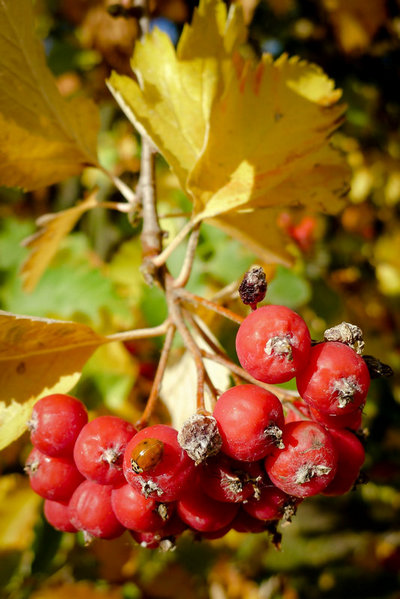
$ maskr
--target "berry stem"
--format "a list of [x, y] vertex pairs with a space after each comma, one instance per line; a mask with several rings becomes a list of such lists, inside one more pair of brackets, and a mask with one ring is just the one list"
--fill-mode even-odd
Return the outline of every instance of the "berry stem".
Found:
[[200, 233], [200, 224], [197, 224], [194, 228], [189, 239], [185, 257], [181, 270], [179, 274], [175, 279], [173, 285], [174, 288], [184, 287], [187, 283], [189, 279], [191, 272], [198, 242]]
[[238, 314], [212, 301], [192, 293], [187, 290], [183, 288], [176, 289], [176, 293], [180, 299], [184, 301], [195, 305], [204, 307], [221, 315], [228, 319], [240, 324], [243, 322], [244, 318]]
[[175, 325], [173, 323], [169, 323], [159, 361], [152, 386], [145, 408], [141, 417], [136, 426], [139, 430], [147, 426], [151, 415], [155, 407], [158, 398], [163, 376], [165, 371], [169, 355], [176, 329]]
[[205, 369], [200, 349], [185, 323], [180, 306], [176, 300], [176, 295], [173, 288], [174, 279], [169, 276], [166, 279], [166, 297], [170, 316], [173, 322], [180, 334], [183, 340], [185, 345], [192, 355], [195, 364], [197, 376], [197, 398], [196, 403], [197, 409], [205, 409], [204, 398]]
[[152, 259], [154, 267], [159, 267], [165, 264], [169, 257], [180, 243], [181, 243], [194, 227], [194, 222], [190, 220], [186, 224], [178, 233], [175, 237], [166, 248]]
[[229, 370], [237, 374], [240, 378], [269, 391], [278, 397], [281, 401], [286, 400], [292, 400], [295, 398], [299, 398], [297, 392], [292, 391], [274, 386], [276, 385], [260, 382], [249, 374], [242, 368], [234, 363], [229, 359], [223, 356], [214, 354], [201, 350], [201, 355], [206, 358], [216, 362], [224, 366]]

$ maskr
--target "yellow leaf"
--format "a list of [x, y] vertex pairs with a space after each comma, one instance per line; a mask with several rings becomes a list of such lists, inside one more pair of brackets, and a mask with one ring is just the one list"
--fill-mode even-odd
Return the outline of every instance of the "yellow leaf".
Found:
[[[194, 209], [199, 220], [242, 207], [289, 206], [306, 206], [311, 210], [337, 211], [342, 205], [342, 195], [347, 189], [348, 168], [341, 156], [327, 145], [327, 139], [340, 123], [344, 108], [335, 104], [339, 93], [333, 89], [333, 84], [318, 67], [284, 55], [274, 63], [269, 55], [264, 55], [257, 66], [236, 58], [236, 69], [223, 94], [214, 105], [211, 116], [208, 140], [204, 150], [191, 173], [187, 185], [195, 199]], [[330, 180], [328, 186], [324, 182], [326, 175]]]
[[68, 102], [59, 93], [54, 78], [46, 64], [43, 47], [34, 34], [34, 18], [31, 0], [0, 0], [0, 184], [10, 186], [18, 186], [28, 190], [32, 190], [58, 182], [69, 176], [80, 173], [86, 165], [97, 165], [96, 149], [99, 124], [98, 108], [88, 99], [76, 98]]
[[22, 551], [30, 546], [33, 536], [33, 528], [37, 519], [39, 507], [42, 499], [31, 490], [28, 478], [18, 474], [14, 474], [1, 477], [0, 482], [0, 551], [18, 550]]
[[96, 348], [109, 341], [104, 337], [98, 335], [89, 327], [79, 323], [16, 315], [0, 311], [0, 399], [9, 404], [13, 401], [22, 403], [47, 391], [55, 388], [60, 382], [63, 377], [75, 376]]
[[23, 245], [29, 248], [31, 252], [22, 266], [21, 271], [23, 279], [23, 286], [25, 291], [32, 291], [54, 256], [62, 240], [72, 229], [83, 213], [97, 206], [96, 195], [96, 191], [88, 196], [85, 200], [76, 206], [58, 213], [46, 214], [40, 217], [37, 221], [37, 225], [42, 227], [38, 232], [23, 241]]
[[[343, 205], [342, 197], [348, 189], [349, 169], [341, 155], [329, 145], [330, 136], [342, 122], [345, 106], [337, 104], [341, 93], [318, 66], [284, 55], [275, 61], [267, 54], [258, 62], [245, 61], [237, 51], [246, 36], [240, 7], [234, 4], [227, 16], [223, 0], [201, 0], [191, 27], [185, 28], [176, 52], [165, 34], [154, 32], [138, 45], [132, 63], [139, 82], [113, 74], [110, 87], [128, 116], [140, 131], [147, 134], [167, 160], [177, 176], [182, 187], [193, 200], [195, 221], [219, 217], [220, 224], [226, 218], [228, 225], [238, 231], [239, 220], [233, 212], [255, 210], [260, 218], [269, 220], [269, 208], [307, 207], [309, 211], [337, 212]], [[282, 242], [268, 237], [269, 223], [259, 223], [257, 246], [287, 259]]]
[[228, 21], [225, 3], [206, 0], [195, 11], [192, 25], [185, 25], [176, 52], [168, 36], [156, 29], [136, 46], [131, 65], [138, 78], [139, 84], [130, 78], [113, 73], [109, 82], [109, 87], [124, 111], [139, 131], [148, 135], [176, 173], [183, 188], [187, 177], [201, 151], [209, 121], [212, 104], [229, 70], [228, 58], [245, 39], [245, 29], [240, 11], [236, 5], [232, 6]]
[[61, 376], [58, 382], [53, 387], [45, 387], [38, 396], [29, 399], [23, 403], [19, 403], [13, 400], [8, 406], [4, 401], [0, 401], [0, 451], [9, 445], [21, 436], [27, 429], [27, 423], [31, 415], [32, 409], [36, 402], [42, 397], [55, 393], [68, 393], [77, 383], [81, 375], [80, 371], [68, 376]]

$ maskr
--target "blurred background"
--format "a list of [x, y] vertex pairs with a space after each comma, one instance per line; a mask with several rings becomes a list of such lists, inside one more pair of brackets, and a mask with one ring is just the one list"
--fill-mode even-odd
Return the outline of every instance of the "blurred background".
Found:
[[[285, 52], [319, 64], [343, 91], [343, 100], [348, 106], [345, 123], [334, 138], [352, 169], [352, 184], [346, 207], [338, 217], [283, 212], [278, 223], [287, 233], [294, 264], [292, 268], [263, 264], [269, 284], [266, 302], [284, 304], [303, 314], [315, 339], [321, 339], [324, 329], [345, 320], [358, 325], [365, 331], [366, 351], [393, 367], [394, 378], [373, 380], [364, 414], [367, 457], [364, 469], [369, 482], [343, 497], [315, 497], [302, 503], [292, 524], [284, 528], [281, 551], [274, 549], [267, 533], [255, 535], [232, 532], [220, 540], [197, 542], [185, 534], [171, 553], [141, 549], [127, 535], [113, 541], [96, 541], [86, 549], [79, 537], [54, 531], [42, 518], [42, 502], [30, 489], [22, 467], [31, 447], [26, 435], [0, 453], [0, 594], [6, 598], [175, 599], [400, 599], [400, 183], [400, 4], [394, 0], [241, 0], [250, 34], [246, 51], [250, 57], [267, 51], [276, 57]], [[19, 243], [36, 230], [35, 219], [44, 213], [67, 209], [97, 184], [101, 200], [120, 201], [118, 193], [100, 172], [88, 168], [81, 176], [27, 195], [15, 189], [0, 188], [0, 309], [16, 313], [75, 320], [104, 333], [162, 323], [167, 312], [163, 296], [156, 288], [147, 288], [140, 273], [140, 223], [129, 223], [125, 215], [97, 208], [84, 216], [66, 240], [32, 294], [23, 292], [19, 270], [29, 251]], [[111, 97], [104, 83], [112, 69], [126, 74], [139, 28], [134, 18], [112, 17], [108, 11], [114, 0], [36, 0], [37, 34], [43, 39], [49, 65], [64, 96], [89, 95], [101, 108], [102, 128], [99, 143], [101, 162], [134, 187], [140, 167], [140, 140]], [[112, 344], [98, 350], [86, 365], [78, 386], [72, 391], [95, 414], [112, 412], [134, 421], [139, 417], [150, 389], [160, 350], [157, 340]], [[247, 268], [258, 260], [248, 250], [216, 228], [204, 224], [189, 289], [208, 298], [240, 280]], [[191, 207], [163, 159], [157, 159], [157, 184], [162, 227], [172, 236], [181, 228]], [[182, 0], [151, 0], [152, 25], [164, 29], [176, 44], [185, 21], [190, 21], [195, 3]], [[207, 314], [208, 324], [233, 359], [236, 327]], [[168, 261], [172, 272], [178, 272], [184, 253], [184, 244]], [[176, 388], [176, 375], [167, 388], [179, 398], [192, 393], [191, 388]], [[170, 402], [160, 405], [154, 419], [168, 422]], [[234, 297], [226, 305], [243, 314], [247, 312]], [[183, 350], [177, 342], [172, 355], [177, 364]]]

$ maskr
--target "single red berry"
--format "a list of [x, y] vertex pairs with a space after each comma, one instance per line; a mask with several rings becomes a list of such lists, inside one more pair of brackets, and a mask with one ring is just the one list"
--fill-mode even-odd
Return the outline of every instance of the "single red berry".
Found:
[[238, 532], [245, 533], [259, 533], [263, 532], [267, 530], [266, 526], [266, 522], [252, 516], [243, 509], [243, 506], [241, 506], [237, 514], [232, 522], [230, 526], [234, 530]]
[[283, 435], [284, 450], [274, 449], [272, 454], [266, 458], [265, 465], [266, 471], [274, 485], [289, 495], [302, 498], [319, 493], [332, 481], [335, 475], [337, 466], [337, 454], [331, 437], [327, 430], [320, 424], [312, 421], [289, 422], [284, 428]]
[[31, 488], [40, 496], [55, 501], [68, 501], [72, 494], [80, 483], [84, 480], [82, 475], [77, 469], [73, 461], [67, 458], [60, 458], [48, 456], [42, 453], [38, 449], [33, 448], [28, 457], [25, 467], [25, 471], [29, 475]]
[[232, 459], [222, 453], [210, 459], [203, 465], [201, 475], [201, 486], [204, 492], [209, 496], [218, 501], [239, 503], [245, 501], [254, 496], [258, 496], [260, 487], [265, 475], [259, 462], [243, 462]]
[[159, 530], [164, 526], [170, 517], [173, 511], [172, 504], [157, 503], [154, 499], [146, 498], [137, 490], [127, 483], [112, 491], [112, 504], [113, 510], [117, 518], [125, 528], [141, 532], [150, 532]]
[[303, 421], [309, 419], [311, 419], [310, 408], [305, 402], [300, 399], [296, 399], [291, 404], [286, 407], [285, 422], [287, 424], [290, 422]]
[[370, 378], [367, 367], [363, 359], [351, 348], [340, 342], [325, 342], [314, 346], [311, 350], [307, 365], [297, 376], [297, 386], [299, 393], [306, 403], [319, 411], [332, 415], [343, 415], [354, 411], [364, 404], [370, 382]]
[[33, 445], [43, 453], [50, 456], [59, 457], [72, 457], [75, 442], [81, 430], [88, 420], [88, 417], [86, 409], [82, 402], [72, 396], [60, 394], [54, 394], [42, 398], [34, 405], [31, 417], [28, 423], [28, 427], [31, 433], [31, 441]]
[[334, 446], [338, 456], [338, 461], [336, 474], [332, 481], [323, 489], [322, 494], [331, 496], [341, 495], [351, 490], [356, 482], [365, 459], [365, 451], [363, 446], [359, 439], [350, 431], [342, 429], [331, 429], [330, 434], [332, 438]]
[[63, 532], [77, 532], [77, 530], [72, 524], [70, 520], [69, 510], [69, 506], [68, 502], [58, 502], [46, 499], [44, 503], [44, 514], [47, 520], [54, 528]]
[[361, 427], [362, 421], [362, 409], [360, 407], [353, 411], [345, 414], [331, 415], [320, 411], [310, 406], [309, 407], [309, 411], [312, 419], [324, 425], [330, 429], [342, 429], [347, 428], [356, 431]]
[[201, 489], [195, 486], [191, 491], [186, 493], [177, 503], [177, 513], [182, 520], [192, 528], [201, 532], [217, 531], [230, 523], [235, 516], [240, 506], [234, 503], [224, 503], [216, 501], [202, 492]]
[[230, 388], [220, 396], [214, 409], [213, 415], [217, 421], [222, 440], [222, 446], [221, 450], [232, 458], [244, 461], [255, 461], [263, 458], [275, 447], [281, 447], [282, 428], [284, 423], [284, 417], [281, 403], [277, 397], [268, 391], [261, 388], [256, 385], [245, 384]]
[[273, 305], [268, 305], [259, 308], [247, 316], [240, 326], [236, 338], [236, 349], [239, 360], [243, 368], [258, 380], [268, 383], [280, 383], [288, 381], [297, 375], [304, 367], [307, 361], [311, 345], [310, 333], [304, 320], [296, 313], [285, 306]]
[[255, 518], [266, 521], [284, 519], [288, 522], [294, 515], [298, 504], [300, 500], [287, 494], [275, 486], [271, 484], [262, 488], [258, 498], [250, 498], [247, 502], [243, 504], [243, 509], [248, 513]]
[[131, 424], [116, 416], [107, 415], [98, 417], [85, 425], [81, 431], [75, 444], [74, 457], [77, 468], [86, 478], [100, 484], [117, 486], [125, 482], [123, 471], [123, 456], [128, 443], [136, 433], [136, 429]]
[[[177, 440], [178, 431], [168, 425], [158, 424], [143, 429], [136, 434], [127, 445], [124, 457], [123, 466], [125, 477], [128, 482], [146, 497], [150, 497], [162, 502], [174, 501], [180, 497], [195, 475], [195, 466], [193, 461], [180, 446]], [[140, 464], [143, 458], [146, 468], [141, 468]], [[147, 445], [143, 445], [143, 441], [148, 441]], [[149, 448], [150, 454], [148, 454], [145, 448]], [[161, 446], [157, 441], [162, 444], [162, 453]], [[139, 468], [143, 472], [138, 472]]]
[[83, 531], [87, 542], [93, 537], [108, 539], [116, 538], [122, 534], [125, 529], [116, 517], [112, 509], [111, 496], [113, 489], [112, 485], [101, 485], [87, 479], [77, 488], [71, 498], [69, 505], [69, 509], [70, 521], [78, 530]]

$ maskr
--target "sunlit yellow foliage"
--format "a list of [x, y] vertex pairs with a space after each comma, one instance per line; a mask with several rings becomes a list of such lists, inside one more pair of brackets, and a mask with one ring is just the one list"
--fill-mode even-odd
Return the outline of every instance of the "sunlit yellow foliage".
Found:
[[21, 187], [28, 190], [37, 189], [62, 180], [83, 170], [84, 165], [97, 165], [96, 151], [99, 117], [97, 107], [87, 99], [75, 98], [68, 102], [60, 95], [53, 76], [47, 66], [42, 45], [35, 36], [34, 18], [31, 0], [0, 0], [0, 184]]
[[29, 547], [32, 541], [33, 535], [33, 528], [36, 522], [39, 508], [42, 499], [31, 490], [29, 484], [29, 480], [24, 476], [16, 474], [2, 476], [0, 480], [0, 551], [11, 550], [23, 550]]

